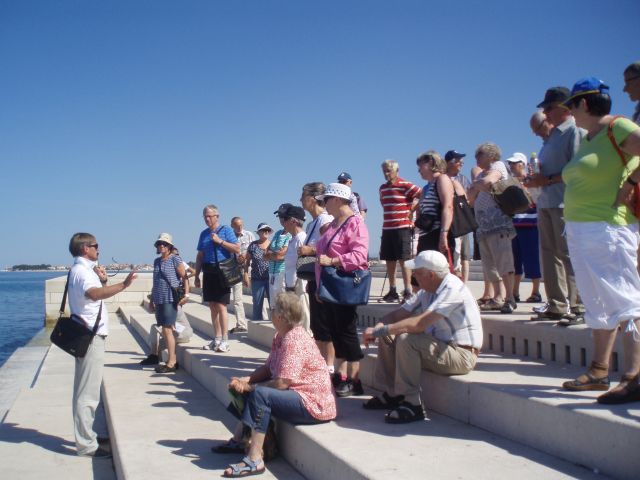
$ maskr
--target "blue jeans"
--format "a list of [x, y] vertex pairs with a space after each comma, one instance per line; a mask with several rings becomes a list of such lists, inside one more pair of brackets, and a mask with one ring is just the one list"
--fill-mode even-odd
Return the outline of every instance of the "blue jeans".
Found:
[[269, 298], [268, 297], [268, 285], [269, 281], [268, 278], [263, 280], [257, 279], [252, 279], [251, 281], [252, 295], [253, 311], [252, 320], [266, 320], [262, 318], [263, 305], [265, 297]]
[[245, 398], [245, 407], [240, 420], [246, 425], [258, 432], [266, 433], [271, 415], [277, 418], [280, 418], [294, 424], [308, 424], [321, 423], [323, 422], [314, 418], [306, 409], [299, 394], [292, 390], [280, 390], [273, 388], [257, 385], [255, 390], [247, 394]]

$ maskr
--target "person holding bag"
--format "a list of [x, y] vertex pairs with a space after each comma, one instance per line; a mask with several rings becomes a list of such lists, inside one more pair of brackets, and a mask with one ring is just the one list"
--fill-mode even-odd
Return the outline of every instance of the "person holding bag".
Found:
[[[348, 186], [337, 183], [328, 184], [324, 194], [315, 198], [324, 202], [327, 212], [335, 218], [315, 245], [318, 258], [316, 269], [316, 281], [320, 291], [322, 267], [333, 267], [348, 272], [368, 270], [369, 233], [362, 217], [354, 214], [350, 207], [351, 190]], [[329, 334], [334, 345], [337, 369], [334, 379], [336, 385], [336, 395], [343, 397], [363, 394], [363, 387], [358, 377], [359, 369], [359, 362], [363, 357], [356, 326], [357, 316], [356, 305], [344, 305], [322, 301]]]
[[75, 364], [73, 394], [73, 413], [75, 438], [78, 455], [97, 458], [101, 457], [106, 458], [111, 456], [110, 451], [99, 445], [97, 435], [93, 428], [96, 410], [99, 403], [104, 363], [105, 344], [108, 333], [108, 310], [101, 302], [123, 291], [131, 285], [136, 276], [135, 270], [128, 274], [123, 282], [112, 285], [107, 285], [108, 278], [103, 268], [98, 266], [99, 247], [95, 237], [88, 233], [75, 233], [69, 242], [69, 250], [74, 259], [74, 264], [70, 271], [68, 279], [68, 288], [69, 306], [73, 317], [82, 320], [88, 329], [92, 329], [97, 322], [98, 328], [84, 356], [75, 358]]
[[[177, 255], [172, 255], [173, 242], [171, 234], [161, 233], [154, 245], [160, 257], [154, 260], [153, 283], [151, 294], [150, 308], [155, 314], [157, 325], [161, 327], [162, 333], [168, 352], [168, 358], [166, 363], [155, 368], [156, 373], [172, 373], [177, 370], [176, 347], [176, 341], [174, 334], [178, 310], [187, 300], [189, 296], [189, 285], [182, 259]], [[179, 287], [184, 284], [184, 291]]]
[[230, 226], [220, 225], [218, 208], [214, 205], [207, 205], [203, 210], [203, 216], [207, 228], [201, 232], [197, 248], [198, 252], [196, 259], [196, 272], [194, 283], [196, 288], [200, 288], [201, 284], [199, 274], [203, 271], [202, 290], [202, 300], [209, 303], [212, 323], [215, 334], [214, 340], [202, 348], [219, 352], [228, 352], [230, 348], [228, 342], [228, 329], [227, 306], [230, 302], [231, 288], [219, 265], [240, 253], [240, 245], [234, 231]]

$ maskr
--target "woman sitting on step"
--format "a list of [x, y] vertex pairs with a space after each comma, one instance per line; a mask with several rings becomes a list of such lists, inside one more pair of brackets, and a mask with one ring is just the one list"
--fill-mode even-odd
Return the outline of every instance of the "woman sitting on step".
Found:
[[[326, 364], [315, 343], [300, 324], [302, 317], [302, 306], [294, 293], [286, 292], [278, 295], [275, 300], [272, 321], [276, 329], [270, 353], [264, 365], [260, 366], [249, 376], [231, 379], [229, 390], [233, 398], [232, 404], [237, 411], [240, 419], [233, 437], [228, 441], [213, 448], [216, 453], [248, 453], [239, 463], [230, 465], [224, 472], [224, 477], [240, 477], [264, 472], [263, 447], [271, 416], [296, 424], [311, 424], [329, 421], [336, 417], [336, 405]], [[251, 433], [247, 442], [243, 434], [249, 428]]]

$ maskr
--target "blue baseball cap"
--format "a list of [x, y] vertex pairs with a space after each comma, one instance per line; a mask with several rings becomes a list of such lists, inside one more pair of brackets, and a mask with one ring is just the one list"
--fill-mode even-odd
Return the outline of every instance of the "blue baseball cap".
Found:
[[341, 172], [337, 178], [338, 182], [345, 182], [352, 179], [351, 175], [347, 172]]
[[562, 103], [566, 106], [576, 97], [594, 93], [609, 94], [609, 86], [605, 84], [600, 80], [595, 77], [584, 77], [575, 83], [571, 91], [569, 98]]

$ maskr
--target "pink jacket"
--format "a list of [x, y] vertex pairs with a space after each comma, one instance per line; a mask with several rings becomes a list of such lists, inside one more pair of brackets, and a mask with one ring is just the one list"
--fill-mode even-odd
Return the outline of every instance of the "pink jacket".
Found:
[[[348, 272], [356, 270], [368, 269], [368, 255], [369, 237], [368, 230], [361, 216], [355, 215], [346, 220], [346, 224], [342, 226], [338, 234], [334, 236], [338, 228], [333, 221], [316, 244], [316, 252], [318, 257], [323, 254], [332, 258], [339, 257], [341, 268]], [[319, 285], [321, 268], [318, 262], [316, 265], [316, 281]], [[327, 245], [333, 236], [334, 237], [330, 244], [327, 250]]]

